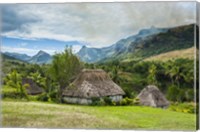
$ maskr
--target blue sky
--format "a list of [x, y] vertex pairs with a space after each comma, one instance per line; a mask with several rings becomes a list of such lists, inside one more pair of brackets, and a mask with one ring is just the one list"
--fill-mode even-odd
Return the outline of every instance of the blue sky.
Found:
[[171, 27], [193, 23], [195, 23], [195, 2], [135, 2], [130, 3], [96, 3], [50, 4], [20, 4], [0, 5], [2, 13], [2, 33], [3, 41], [2, 49], [3, 51], [23, 53], [30, 55], [36, 54], [40, 49], [52, 54], [56, 52], [60, 52], [64, 50], [65, 45], [73, 45], [74, 52], [76, 52], [84, 45], [91, 47], [102, 47], [109, 46], [121, 39], [137, 33], [140, 29], [152, 27], [152, 25], [156, 27]]
[[22, 53], [26, 53], [27, 55], [31, 55], [31, 56], [35, 54], [40, 50], [42, 50], [50, 54], [53, 54], [57, 52], [62, 52], [65, 47], [68, 46], [72, 46], [73, 48], [73, 52], [75, 53], [84, 45], [86, 45], [82, 42], [76, 41], [68, 41], [68, 42], [56, 40], [44, 39], [31, 40], [29, 39], [25, 40], [27, 39], [13, 38], [4, 37], [2, 38], [3, 46], [4, 51], [8, 51]]

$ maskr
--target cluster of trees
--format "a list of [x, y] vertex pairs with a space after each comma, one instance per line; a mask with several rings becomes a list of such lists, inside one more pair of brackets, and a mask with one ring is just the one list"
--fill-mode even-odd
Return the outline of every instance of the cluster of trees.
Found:
[[[7, 73], [4, 79], [4, 83], [9, 86], [17, 89], [21, 97], [29, 98], [25, 90], [28, 85], [22, 85], [22, 78], [30, 78], [36, 82], [39, 86], [43, 88], [45, 92], [37, 98], [39, 100], [46, 101], [50, 101], [61, 102], [61, 94], [64, 88], [70, 84], [75, 78], [82, 68], [87, 68], [94, 69], [98, 68], [103, 69], [109, 74], [113, 81], [120, 85], [126, 93], [125, 97], [134, 99], [138, 93], [147, 85], [152, 84], [158, 86], [163, 93], [166, 94], [168, 99], [175, 102], [178, 101], [178, 102], [193, 101], [194, 99], [194, 62], [193, 60], [185, 59], [180, 59], [170, 60], [165, 62], [159, 61], [154, 62], [146, 61], [135, 61], [125, 62], [113, 61], [104, 63], [100, 63], [92, 64], [82, 63], [72, 52], [71, 48], [67, 48], [63, 53], [54, 54], [53, 61], [51, 64], [41, 65], [21, 63], [16, 62], [15, 66]], [[198, 81], [198, 75], [196, 79]]]
[[[97, 65], [91, 64], [92, 65], [87, 64], [86, 67], [93, 68], [101, 68], [108, 72], [111, 76], [113, 80], [114, 81], [121, 86], [126, 93], [126, 96], [130, 98], [134, 98], [146, 85], [152, 84], [158, 86], [163, 93], [166, 94], [167, 98], [172, 101], [184, 102], [185, 101], [194, 101], [194, 60], [187, 59], [183, 59], [179, 58], [181, 59], [176, 59], [163, 62], [164, 61], [139, 61], [123, 62], [115, 61], [104, 64], [95, 64]], [[196, 81], [198, 84], [198, 78], [197, 76]], [[198, 67], [197, 69], [196, 68], [198, 74]], [[126, 76], [129, 75], [129, 77]]]
[[50, 101], [61, 102], [61, 94], [64, 88], [69, 85], [69, 84], [81, 70], [83, 65], [79, 60], [72, 52], [71, 48], [66, 48], [64, 52], [62, 53], [55, 54], [53, 58], [54, 58], [52, 63], [50, 64], [44, 65], [40, 65], [32, 64], [34, 65], [28, 64], [23, 64], [19, 63], [19, 65], [10, 71], [4, 78], [4, 84], [16, 89], [19, 94], [21, 94], [22, 98], [26, 97], [26, 99], [29, 99], [27, 93], [26, 94], [26, 89], [28, 86], [28, 84], [22, 85], [22, 78], [30, 78], [41, 87], [43, 88], [45, 92], [39, 96], [38, 95], [38, 100], [45, 101]]

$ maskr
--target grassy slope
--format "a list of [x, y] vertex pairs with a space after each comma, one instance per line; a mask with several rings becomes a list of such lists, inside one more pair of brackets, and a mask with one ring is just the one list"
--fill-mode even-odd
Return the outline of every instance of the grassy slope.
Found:
[[38, 102], [25, 102], [3, 101], [3, 127], [35, 127], [42, 128], [40, 127], [55, 128], [105, 128], [110, 129], [108, 128], [117, 129], [145, 129], [168, 130], [195, 130], [195, 114], [189, 114], [176, 112], [155, 108], [136, 106], [85, 106], [75, 105], [57, 104], [53, 104]]
[[185, 58], [189, 59], [193, 59], [194, 57], [194, 47], [190, 48], [181, 50], [177, 50], [161, 54], [157, 55], [144, 59], [144, 61], [158, 61], [156, 60], [162, 61], [166, 61], [170, 59]]

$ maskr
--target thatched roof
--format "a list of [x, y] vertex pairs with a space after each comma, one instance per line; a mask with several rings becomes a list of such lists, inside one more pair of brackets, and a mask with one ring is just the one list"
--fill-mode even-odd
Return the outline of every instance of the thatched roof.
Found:
[[84, 69], [78, 76], [72, 84], [66, 88], [63, 92], [63, 96], [75, 97], [84, 98], [98, 97], [109, 96], [119, 95], [123, 95], [125, 94], [123, 90], [115, 83], [112, 80], [107, 74], [106, 72], [100, 69], [94, 69], [96, 70], [90, 69]]
[[142, 105], [156, 107], [167, 107], [169, 104], [168, 100], [165, 97], [162, 93], [157, 87], [153, 85], [150, 85], [146, 87], [140, 92], [140, 94], [136, 97], [139, 98], [140, 104]]
[[29, 84], [29, 86], [31, 86], [26, 89], [27, 90], [27, 94], [34, 95], [40, 94], [45, 91], [35, 83], [32, 79], [28, 78], [23, 78], [22, 81], [23, 86], [25, 84]]

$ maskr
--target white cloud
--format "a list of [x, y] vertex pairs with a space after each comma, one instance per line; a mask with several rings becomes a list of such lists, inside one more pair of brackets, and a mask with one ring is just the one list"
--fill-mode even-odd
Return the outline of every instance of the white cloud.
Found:
[[18, 19], [28, 18], [32, 17], [38, 19], [38, 21], [31, 22], [27, 21], [27, 23], [23, 22], [19, 29], [13, 30], [8, 32], [4, 32], [3, 35], [11, 37], [16, 37], [34, 39], [46, 38], [67, 41], [75, 40], [88, 42], [93, 47], [101, 47], [110, 45], [114, 43], [120, 39], [131, 35], [137, 33], [139, 29], [150, 27], [153, 25], [157, 27], [168, 27], [187, 24], [195, 22], [195, 2], [139, 2], [135, 3], [133, 2], [131, 3], [98, 3], [58, 4], [32, 4], [10, 5], [15, 14], [19, 16]]
[[72, 48], [73, 53], [77, 53], [82, 47], [81, 45], [73, 45]]

